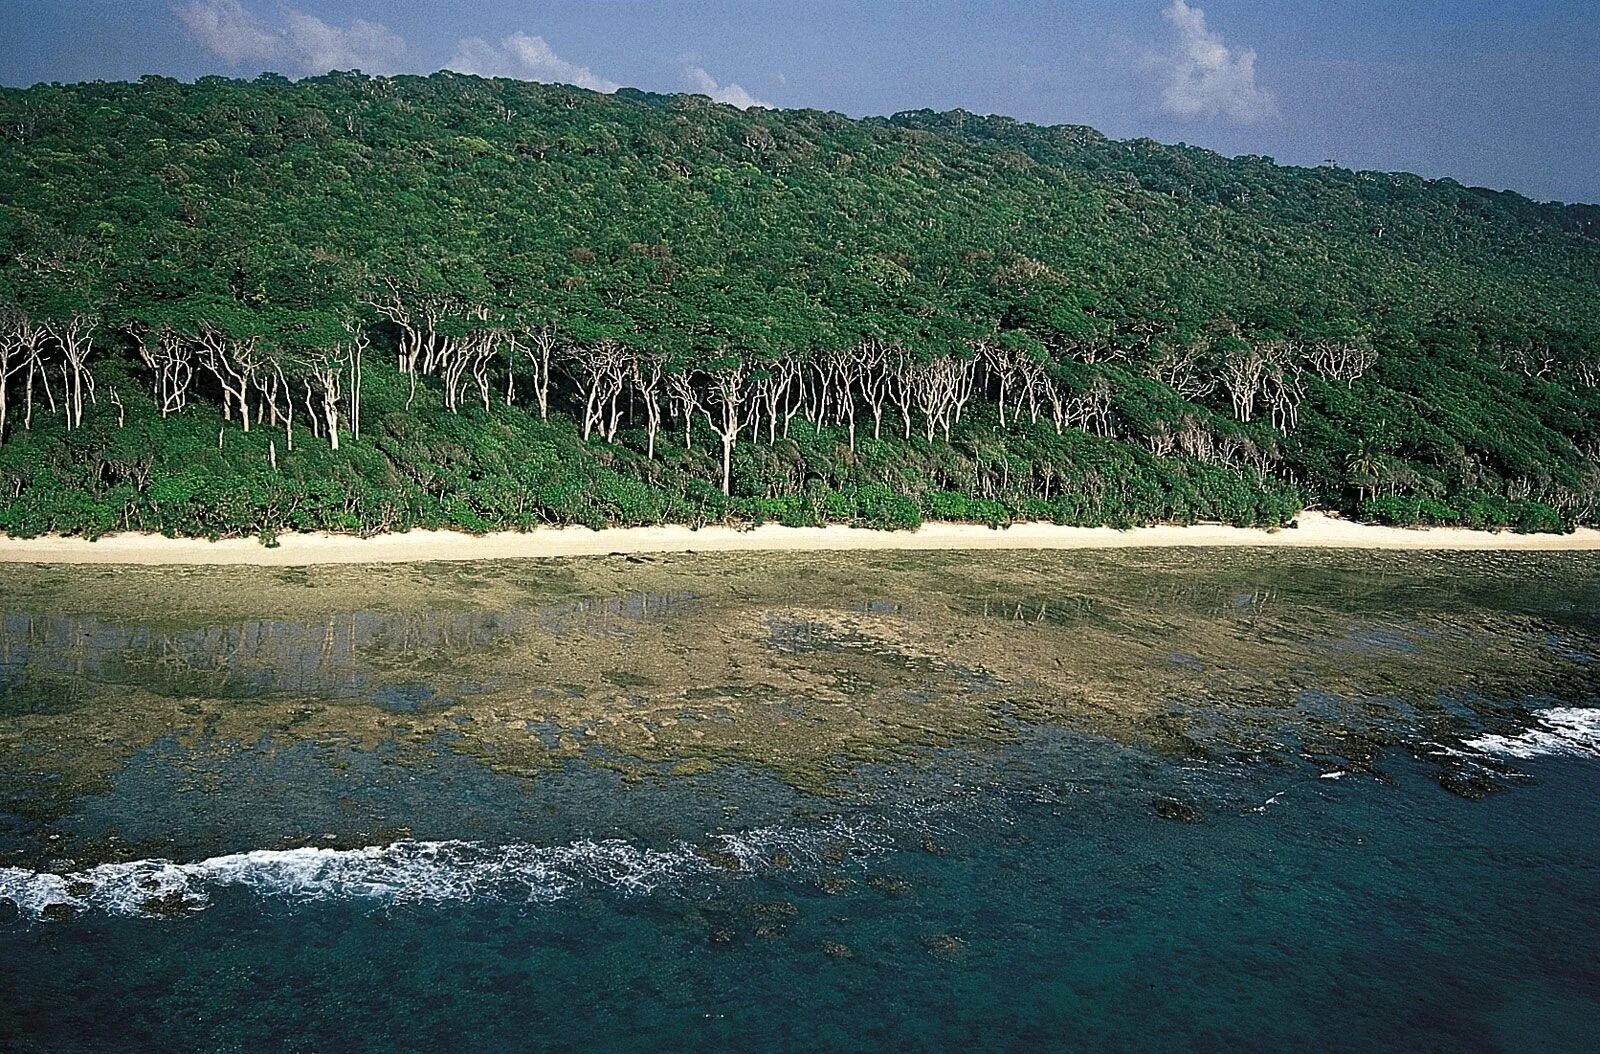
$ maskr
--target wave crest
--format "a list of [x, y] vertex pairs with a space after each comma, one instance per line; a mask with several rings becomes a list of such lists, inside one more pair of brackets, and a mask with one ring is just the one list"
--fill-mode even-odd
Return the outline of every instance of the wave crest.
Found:
[[1555, 707], [1536, 712], [1537, 726], [1512, 736], [1488, 734], [1464, 742], [1467, 748], [1495, 756], [1528, 759], [1544, 756], [1600, 756], [1600, 708]]
[[567, 845], [489, 844], [472, 841], [400, 841], [387, 845], [344, 850], [310, 847], [229, 854], [189, 863], [158, 859], [106, 864], [65, 874], [0, 867], [0, 899], [12, 902], [28, 919], [49, 919], [93, 909], [124, 916], [181, 913], [205, 908], [214, 889], [239, 886], [265, 898], [306, 901], [369, 900], [383, 905], [459, 901], [487, 898], [543, 903], [561, 900], [581, 888], [605, 889], [627, 895], [640, 895], [710, 874], [753, 874], [797, 863], [836, 862], [889, 850], [892, 840], [863, 821], [840, 821], [807, 828], [770, 827], [710, 836], [703, 844], [679, 842], [662, 849], [640, 847], [619, 839], [578, 841]]

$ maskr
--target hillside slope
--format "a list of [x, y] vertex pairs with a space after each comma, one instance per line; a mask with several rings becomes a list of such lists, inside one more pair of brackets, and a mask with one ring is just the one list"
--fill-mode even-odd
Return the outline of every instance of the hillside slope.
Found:
[[1020, 517], [1112, 524], [1205, 518], [1275, 524], [1312, 502], [1374, 520], [1551, 529], [1600, 519], [1600, 207], [1552, 204], [1405, 175], [1302, 168], [955, 111], [859, 121], [816, 111], [741, 111], [692, 96], [617, 94], [441, 73], [427, 78], [320, 77], [47, 86], [0, 92], [0, 530], [88, 533], [134, 528], [207, 535], [444, 526], [741, 521], [913, 523], [925, 516], [998, 522]]

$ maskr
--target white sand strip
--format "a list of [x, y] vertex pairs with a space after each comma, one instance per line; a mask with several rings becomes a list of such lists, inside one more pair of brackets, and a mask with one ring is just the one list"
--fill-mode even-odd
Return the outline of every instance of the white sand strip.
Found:
[[1275, 531], [1219, 525], [1157, 526], [1122, 530], [1024, 523], [997, 530], [973, 524], [930, 523], [914, 531], [887, 531], [841, 526], [791, 528], [772, 524], [748, 530], [725, 527], [690, 528], [679, 526], [615, 528], [597, 531], [581, 527], [542, 528], [527, 533], [505, 532], [476, 536], [458, 532], [417, 530], [368, 538], [323, 534], [285, 534], [274, 549], [249, 538], [213, 542], [138, 534], [111, 535], [96, 541], [51, 536], [29, 539], [0, 538], [0, 562], [165, 565], [251, 564], [265, 566], [295, 566], [326, 563], [376, 563], [484, 560], [600, 555], [623, 553], [774, 551], [1079, 549], [1158, 547], [1243, 547], [1252, 546], [1416, 550], [1600, 550], [1600, 530], [1586, 529], [1568, 535], [1495, 533], [1453, 528], [1404, 529], [1361, 524], [1310, 511], [1300, 514], [1297, 527]]

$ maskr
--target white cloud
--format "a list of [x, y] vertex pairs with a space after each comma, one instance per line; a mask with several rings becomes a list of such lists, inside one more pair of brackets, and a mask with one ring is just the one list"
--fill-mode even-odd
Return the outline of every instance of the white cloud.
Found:
[[739, 84], [733, 83], [721, 84], [700, 65], [685, 66], [685, 78], [695, 92], [707, 95], [715, 101], [732, 105], [742, 109], [753, 107], [773, 108], [771, 104], [755, 97]]
[[290, 71], [315, 74], [335, 69], [358, 68], [371, 73], [388, 73], [398, 69], [407, 48], [403, 39], [383, 25], [358, 18], [342, 29], [313, 16], [287, 7], [281, 12], [281, 25], [271, 25], [244, 8], [237, 0], [191, 0], [174, 6], [174, 12], [200, 46], [231, 64], [254, 62], [284, 63]]
[[[277, 64], [287, 72], [314, 74], [336, 69], [358, 68], [370, 73], [392, 73], [399, 70], [407, 57], [406, 41], [382, 24], [356, 18], [342, 28], [297, 9], [281, 8], [277, 20], [262, 19], [236, 0], [181, 0], [171, 8], [199, 46], [230, 64]], [[518, 30], [494, 43], [479, 36], [461, 38], [444, 68], [466, 74], [568, 84], [603, 93], [613, 93], [623, 86], [557, 54], [543, 37]], [[720, 83], [691, 55], [683, 55], [684, 77], [691, 89], [738, 108], [772, 107], [736, 83]]]
[[232, 64], [253, 60], [265, 60], [278, 57], [283, 43], [281, 36], [272, 32], [235, 0], [194, 0], [174, 7], [174, 11], [200, 46]]
[[404, 40], [383, 25], [355, 18], [345, 30], [331, 26], [317, 18], [300, 12], [285, 11], [285, 38], [290, 52], [298, 58], [304, 68], [315, 71], [357, 68], [370, 72], [390, 72], [397, 68], [405, 52]]
[[589, 68], [569, 61], [557, 55], [543, 37], [519, 31], [503, 38], [497, 46], [477, 37], [465, 38], [459, 41], [454, 55], [445, 67], [457, 72], [488, 77], [506, 77], [544, 82], [569, 84], [603, 93], [615, 92], [622, 85], [593, 73]]
[[1182, 118], [1221, 118], [1241, 123], [1256, 123], [1277, 116], [1276, 98], [1256, 83], [1256, 51], [1247, 47], [1229, 47], [1220, 35], [1208, 28], [1203, 10], [1189, 5], [1185, 0], [1174, 0], [1162, 13], [1172, 29], [1173, 40], [1170, 51], [1148, 57], [1141, 66], [1159, 81], [1161, 110]]

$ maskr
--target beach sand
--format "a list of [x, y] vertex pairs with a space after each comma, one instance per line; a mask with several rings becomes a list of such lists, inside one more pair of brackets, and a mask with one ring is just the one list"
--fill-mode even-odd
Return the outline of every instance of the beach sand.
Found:
[[132, 533], [108, 536], [96, 541], [50, 536], [26, 539], [0, 538], [0, 562], [154, 565], [227, 565], [294, 566], [342, 563], [396, 563], [541, 558], [635, 553], [775, 551], [1094, 549], [1154, 547], [1240, 547], [1253, 546], [1402, 550], [1600, 550], [1600, 530], [1586, 529], [1565, 535], [1497, 533], [1455, 528], [1406, 529], [1362, 524], [1306, 510], [1289, 529], [1270, 530], [1213, 524], [1152, 526], [1123, 530], [1022, 523], [998, 530], [975, 524], [929, 523], [914, 531], [889, 531], [841, 526], [793, 528], [770, 524], [755, 528], [662, 526], [609, 528], [557, 527], [479, 535], [450, 531], [417, 530], [368, 538], [314, 533], [281, 535], [272, 549], [251, 538], [211, 541]]

